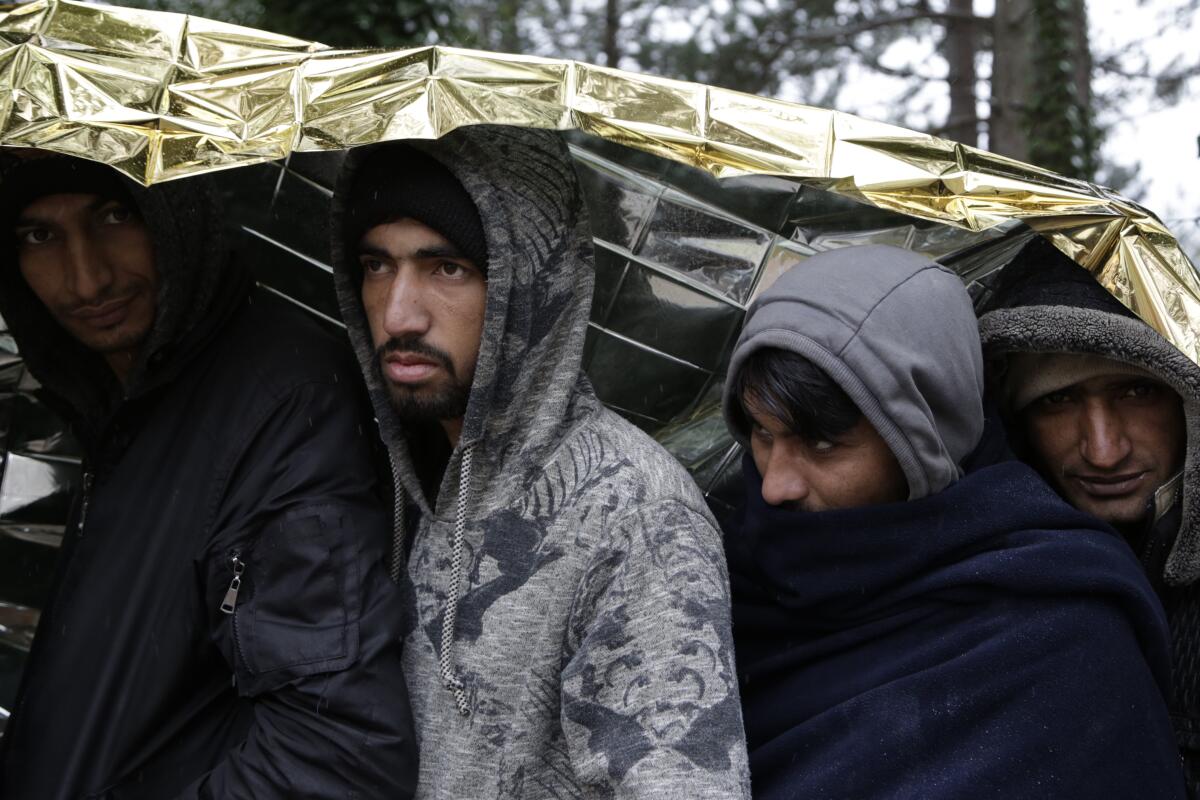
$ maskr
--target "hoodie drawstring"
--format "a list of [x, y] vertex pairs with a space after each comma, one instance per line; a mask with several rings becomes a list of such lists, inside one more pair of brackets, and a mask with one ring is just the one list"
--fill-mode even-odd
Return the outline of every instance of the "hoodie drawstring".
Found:
[[439, 659], [440, 669], [444, 687], [452, 692], [459, 712], [464, 718], [470, 714], [463, 682], [454, 675], [451, 660], [457, 613], [459, 604], [467, 505], [469, 491], [473, 443], [463, 447], [453, 536], [451, 562], [451, 574], [442, 626]]
[[394, 485], [392, 550], [390, 555], [388, 572], [393, 584], [399, 585], [404, 564], [406, 531], [405, 506], [405, 498], [399, 477], [395, 458], [389, 447], [388, 456]]

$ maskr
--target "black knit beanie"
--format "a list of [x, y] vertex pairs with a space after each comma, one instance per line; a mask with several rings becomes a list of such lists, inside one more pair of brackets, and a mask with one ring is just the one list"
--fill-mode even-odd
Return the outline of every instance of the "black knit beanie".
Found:
[[991, 297], [983, 302], [978, 310], [979, 315], [995, 310], [1033, 306], [1068, 306], [1109, 313], [1136, 319], [1135, 315], [1101, 285], [1091, 273], [1060, 251], [1042, 236], [1036, 236], [1020, 250], [1000, 275]]
[[111, 167], [102, 164], [73, 157], [55, 155], [20, 157], [4, 154], [0, 162], [0, 183], [5, 189], [0, 195], [0, 223], [10, 232], [20, 212], [38, 199], [55, 194], [89, 194], [123, 202], [137, 211], [130, 190], [134, 184]]
[[404, 144], [390, 144], [381, 147], [362, 162], [356, 172], [344, 207], [342, 235], [346, 254], [354, 254], [364, 234], [374, 226], [410, 217], [436, 231], [452, 243], [485, 274], [487, 269], [487, 246], [482, 222], [476, 204], [457, 178], [435, 158]]

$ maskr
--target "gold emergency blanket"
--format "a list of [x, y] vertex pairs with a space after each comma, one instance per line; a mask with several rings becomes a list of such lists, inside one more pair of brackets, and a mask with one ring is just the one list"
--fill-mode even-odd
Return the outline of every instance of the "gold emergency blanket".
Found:
[[40, 0], [0, 11], [0, 144], [40, 148], [105, 162], [146, 184], [218, 169], [279, 159], [293, 152], [340, 149], [390, 139], [439, 137], [463, 125], [487, 123], [581, 131], [704, 169], [718, 178], [757, 173], [779, 175], [916, 218], [982, 231], [1013, 220], [1024, 222], [1094, 273], [1109, 290], [1193, 359], [1200, 361], [1200, 280], [1170, 232], [1153, 214], [1107, 189], [934, 137], [836, 112], [719, 89], [569, 61], [438, 47], [386, 51], [344, 50], [199, 18], [58, 0]]

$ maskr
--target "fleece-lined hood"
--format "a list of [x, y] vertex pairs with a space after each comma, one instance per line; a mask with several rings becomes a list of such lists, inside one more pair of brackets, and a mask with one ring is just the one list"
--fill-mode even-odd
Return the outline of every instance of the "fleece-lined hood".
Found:
[[[1106, 291], [1087, 270], [1076, 264], [1040, 237], [1026, 246], [1003, 273], [992, 294], [980, 309], [979, 329], [987, 361], [990, 387], [1002, 395], [1011, 355], [1033, 353], [1067, 353], [1092, 355], [1122, 363], [1155, 376], [1181, 396], [1186, 420], [1187, 449], [1183, 469], [1182, 516], [1178, 534], [1166, 560], [1163, 577], [1171, 585], [1194, 584], [1200, 577], [1200, 368]], [[1017, 426], [1010, 426], [1018, 452], [1025, 450]]]
[[830, 251], [810, 257], [790, 269], [752, 304], [731, 359], [723, 404], [727, 424], [742, 444], [747, 446], [749, 433], [737, 399], [730, 392], [737, 372], [752, 353], [765, 347], [795, 352], [826, 372], [849, 396], [890, 447], [908, 480], [910, 501], [941, 491], [963, 475], [961, 465], [979, 441], [983, 431], [983, 367], [972, 304], [960, 280], [951, 272], [914, 252], [887, 246], [861, 246]]
[[[156, 318], [124, 390], [100, 356], [86, 349], [57, 324], [20, 275], [15, 239], [9, 230], [0, 247], [0, 311], [34, 377], [40, 382], [47, 401], [71, 420], [86, 444], [97, 432], [119, 399], [143, 395], [169, 382], [206, 343], [249, 289], [248, 277], [234, 267], [228, 256], [216, 191], [208, 177], [190, 178], [146, 188], [121, 176], [116, 179], [136, 207], [151, 236], [159, 278]], [[18, 157], [0, 154], [0, 191], [41, 181], [49, 176], [65, 186], [71, 186], [72, 172], [94, 170], [95, 164], [63, 156]]]

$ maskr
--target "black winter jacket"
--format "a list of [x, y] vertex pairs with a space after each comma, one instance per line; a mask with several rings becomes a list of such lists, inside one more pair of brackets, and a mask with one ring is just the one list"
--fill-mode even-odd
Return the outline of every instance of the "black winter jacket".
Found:
[[51, 600], [43, 614], [0, 760], [0, 795], [8, 800], [76, 798], [283, 798], [410, 797], [416, 776], [411, 718], [399, 658], [400, 597], [381, 565], [390, 524], [377, 495], [370, 440], [374, 432], [347, 349], [283, 301], [251, 288], [214, 245], [215, 207], [201, 185], [185, 183], [132, 191], [153, 236], [161, 284], [156, 325], [124, 398], [103, 380], [104, 372], [25, 298], [12, 262], [1, 264], [0, 305], [29, 365], [85, 443], [85, 491], [68, 527]]

